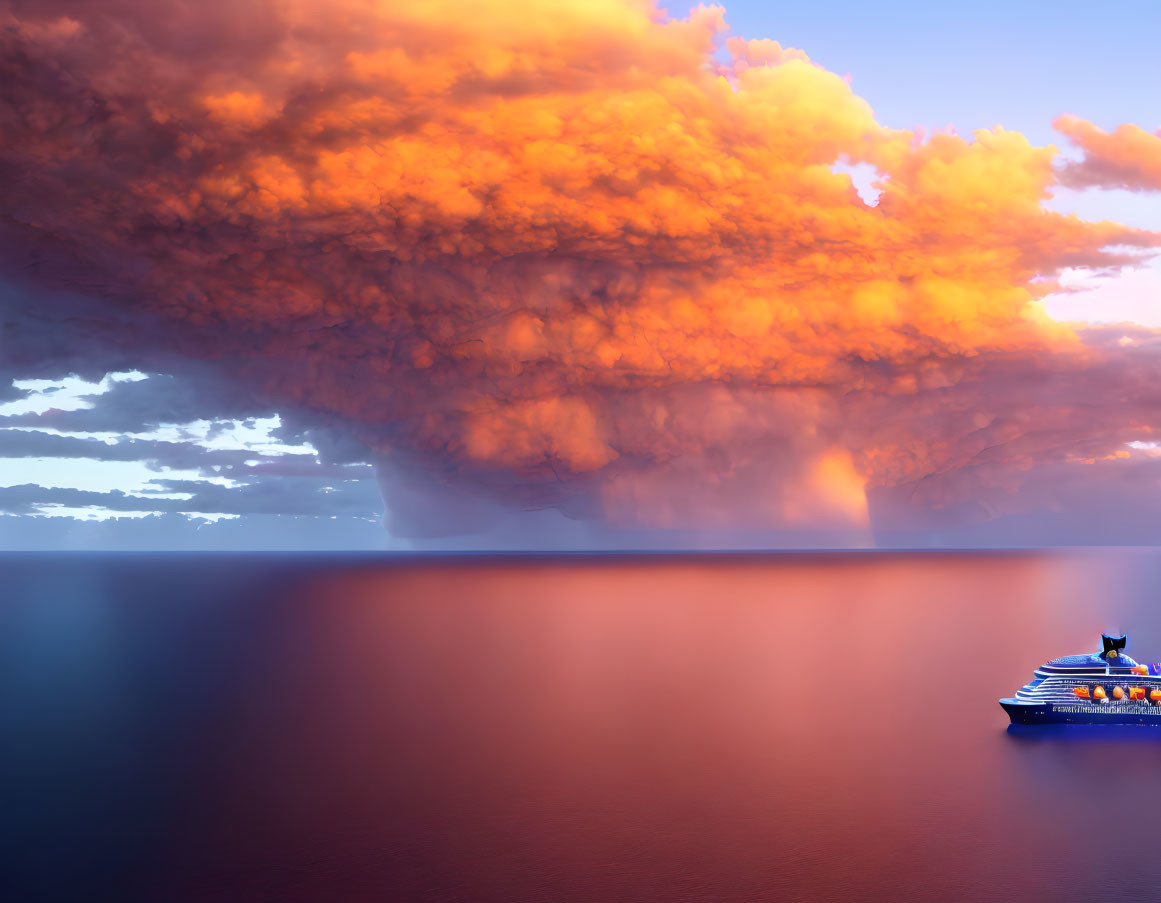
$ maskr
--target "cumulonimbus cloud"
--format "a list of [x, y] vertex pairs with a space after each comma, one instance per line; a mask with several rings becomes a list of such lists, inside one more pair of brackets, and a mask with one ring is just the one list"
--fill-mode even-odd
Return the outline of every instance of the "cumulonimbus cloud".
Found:
[[[713, 55], [725, 28], [722, 8], [701, 7], [674, 21], [643, 0], [387, 3], [370, 0], [210, 0], [162, 7], [142, 0], [6, 0], [0, 49], [0, 215], [8, 277], [96, 299], [85, 330], [131, 355], [209, 360], [257, 399], [317, 416], [378, 452], [394, 529], [430, 533], [463, 525], [444, 499], [475, 498], [624, 525], [867, 529], [867, 490], [932, 486], [970, 495], [980, 479], [1012, 483], [1037, 462], [1147, 436], [1156, 418], [1130, 363], [1047, 319], [1036, 305], [1063, 267], [1115, 265], [1160, 242], [1157, 234], [1047, 211], [1055, 151], [1003, 130], [929, 138], [883, 127], [845, 80], [772, 41], [728, 40], [729, 63]], [[868, 207], [833, 164], [840, 159], [877, 168], [879, 203]], [[13, 340], [35, 332], [40, 349], [49, 312], [25, 307], [10, 321]], [[1114, 403], [1096, 407], [1111, 383]]]

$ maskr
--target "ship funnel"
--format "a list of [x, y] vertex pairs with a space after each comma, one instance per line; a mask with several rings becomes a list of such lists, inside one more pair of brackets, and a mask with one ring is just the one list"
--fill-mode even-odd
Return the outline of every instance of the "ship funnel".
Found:
[[1127, 641], [1127, 636], [1123, 635], [1119, 637], [1112, 637], [1102, 634], [1102, 638], [1103, 650], [1100, 654], [1100, 658], [1107, 660], [1111, 658], [1117, 658], [1120, 651], [1126, 647]]

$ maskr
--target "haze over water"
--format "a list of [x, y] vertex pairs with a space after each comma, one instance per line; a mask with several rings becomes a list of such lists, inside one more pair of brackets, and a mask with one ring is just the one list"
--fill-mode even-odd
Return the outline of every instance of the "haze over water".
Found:
[[1140, 661], [1161, 660], [1161, 555], [1152, 550], [1037, 553], [844, 554], [392, 560], [367, 556], [0, 555], [0, 740], [4, 858], [0, 894], [11, 900], [467, 901], [976, 900], [1085, 900], [1112, 890], [1127, 898], [1150, 898], [1161, 872], [1153, 821], [1161, 806], [1161, 730], [1099, 729], [1009, 731], [997, 699], [1018, 689], [1047, 658], [1096, 649], [1101, 631], [1129, 633], [1128, 653]]

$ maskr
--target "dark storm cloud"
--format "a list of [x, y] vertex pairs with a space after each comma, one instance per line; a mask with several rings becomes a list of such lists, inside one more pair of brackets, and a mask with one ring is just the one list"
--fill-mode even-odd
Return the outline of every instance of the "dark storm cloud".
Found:
[[147, 379], [113, 381], [109, 388], [87, 397], [94, 406], [86, 409], [0, 416], [0, 426], [29, 426], [69, 431], [126, 433], [151, 431], [163, 425], [182, 424], [200, 420], [247, 420], [270, 412], [255, 405], [253, 399], [231, 389], [227, 383], [214, 373], [186, 372], [179, 377], [172, 374], [150, 374]]
[[321, 517], [278, 515], [259, 515], [209, 522], [175, 513], [131, 518], [122, 517], [99, 521], [55, 517], [0, 515], [0, 548], [7, 550], [69, 549], [76, 550], [115, 550], [132, 549], [229, 551], [248, 550], [381, 550], [387, 547], [389, 538], [377, 521], [359, 517]]
[[313, 455], [269, 455], [246, 449], [208, 449], [195, 443], [125, 438], [112, 443], [99, 439], [55, 434], [34, 430], [0, 429], [0, 457], [81, 458], [102, 461], [138, 461], [153, 469], [167, 468], [196, 471], [208, 476], [244, 476], [248, 474], [283, 475], [337, 479], [372, 478], [371, 465], [340, 465], [321, 462]]
[[191, 499], [166, 499], [146, 495], [138, 496], [118, 491], [102, 492], [65, 488], [48, 488], [34, 484], [0, 487], [0, 512], [11, 514], [35, 514], [41, 506], [89, 507], [110, 511], [151, 511], [171, 513], [193, 512], [242, 515], [269, 514], [381, 517], [382, 503], [373, 481], [328, 482], [280, 476], [250, 479], [238, 486], [228, 487], [206, 482], [159, 479], [154, 481], [160, 493], [191, 493]]
[[974, 546], [1136, 545], [1161, 543], [1161, 460], [1149, 451], [1138, 451], [1125, 458], [1094, 459], [1082, 462], [1048, 461], [1017, 483], [999, 484], [985, 464], [975, 483], [981, 488], [968, 495], [954, 490], [944, 496], [936, 476], [925, 481], [936, 485], [904, 484], [878, 490], [873, 500], [877, 535], [882, 545], [905, 547]]
[[12, 381], [0, 381], [0, 403], [5, 403], [18, 400], [25, 398], [29, 395], [29, 390], [17, 388]]

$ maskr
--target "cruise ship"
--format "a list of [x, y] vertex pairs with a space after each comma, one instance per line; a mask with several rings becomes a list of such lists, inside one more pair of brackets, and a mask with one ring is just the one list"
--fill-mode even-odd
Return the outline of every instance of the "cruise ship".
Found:
[[1161, 663], [1139, 664], [1123, 652], [1128, 638], [1102, 635], [1103, 650], [1098, 653], [1065, 656], [1051, 660], [1037, 669], [1033, 680], [1016, 692], [1015, 697], [998, 700], [1014, 724], [1072, 723], [1085, 724], [1140, 724], [1161, 726]]

